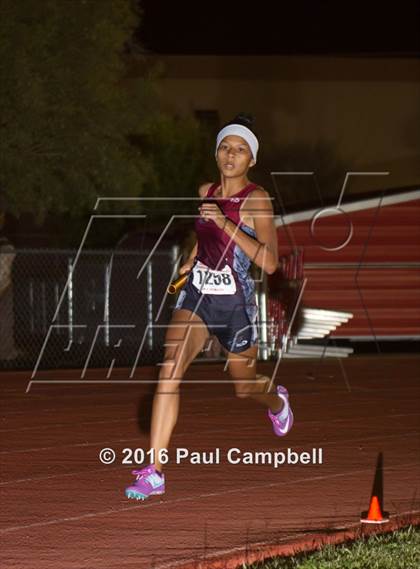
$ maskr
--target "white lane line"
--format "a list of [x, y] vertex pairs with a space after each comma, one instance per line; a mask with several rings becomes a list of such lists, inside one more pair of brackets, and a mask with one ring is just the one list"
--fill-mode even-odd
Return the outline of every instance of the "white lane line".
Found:
[[[26, 427], [11, 429], [0, 429], [0, 433], [15, 432], [21, 432], [43, 430], [54, 429], [64, 427], [69, 427], [74, 428], [74, 422], [72, 423], [54, 423], [37, 426], [30, 427]], [[121, 423], [139, 421], [135, 418], [126, 418], [124, 419], [105, 420], [91, 421], [86, 421], [78, 422], [76, 426], [91, 425], [95, 425], [113, 423]]]
[[[126, 442], [142, 439], [142, 433], [139, 433], [139, 435], [135, 437], [127, 439], [122, 439], [93, 442], [66, 444], [43, 447], [36, 447], [23, 449], [7, 450], [0, 451], [0, 455], [4, 455], [29, 452], [37, 452], [50, 450], [54, 450], [60, 448], [70, 448], [85, 447], [105, 444], [107, 445], [116, 444], [120, 442]], [[354, 416], [347, 419], [342, 419], [328, 420], [328, 424], [335, 423], [342, 423], [349, 422], [353, 423], [358, 420], [362, 420], [365, 418], [358, 416]], [[325, 419], [319, 419], [321, 420], [309, 421], [300, 421], [299, 425], [318, 424], [325, 424]], [[411, 413], [409, 414], [405, 414], [387, 415], [388, 418], [397, 418], [420, 415], [420, 413]], [[204, 430], [200, 431], [200, 434], [209, 434], [225, 432], [226, 428], [213, 430]], [[241, 427], [241, 432], [248, 431], [255, 432], [255, 426], [251, 425]], [[189, 431], [187, 432], [174, 434], [172, 438], [177, 437], [184, 437], [191, 433]], [[384, 419], [384, 414], [375, 416], [369, 415], [368, 419]]]

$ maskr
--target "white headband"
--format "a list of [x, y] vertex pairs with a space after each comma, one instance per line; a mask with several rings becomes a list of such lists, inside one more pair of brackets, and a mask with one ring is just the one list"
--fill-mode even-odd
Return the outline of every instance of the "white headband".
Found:
[[248, 144], [251, 150], [252, 155], [255, 163], [259, 146], [258, 140], [254, 133], [251, 130], [244, 126], [239, 124], [232, 124], [226, 126], [219, 132], [217, 136], [216, 147], [216, 156], [217, 154], [217, 150], [222, 140], [227, 136], [232, 135], [236, 135], [242, 137]]

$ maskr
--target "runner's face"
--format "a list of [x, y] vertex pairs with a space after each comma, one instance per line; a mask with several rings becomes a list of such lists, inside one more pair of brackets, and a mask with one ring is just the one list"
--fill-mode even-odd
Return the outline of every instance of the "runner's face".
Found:
[[217, 151], [217, 162], [220, 172], [227, 177], [235, 177], [244, 175], [251, 166], [255, 165], [249, 145], [242, 137], [235, 135], [229, 135], [222, 140]]

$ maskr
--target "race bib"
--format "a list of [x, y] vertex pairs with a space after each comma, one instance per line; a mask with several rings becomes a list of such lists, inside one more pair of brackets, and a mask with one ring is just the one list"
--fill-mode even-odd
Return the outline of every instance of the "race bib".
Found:
[[199, 261], [193, 266], [193, 285], [203, 294], [213, 294], [228, 295], [235, 294], [236, 290], [236, 282], [232, 273], [231, 266], [227, 265], [221, 270], [212, 270], [204, 264]]

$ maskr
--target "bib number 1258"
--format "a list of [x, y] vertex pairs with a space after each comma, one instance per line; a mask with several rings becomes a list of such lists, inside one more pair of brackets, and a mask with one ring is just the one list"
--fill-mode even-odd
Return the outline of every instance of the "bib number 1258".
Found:
[[236, 283], [230, 267], [227, 265], [221, 270], [212, 270], [204, 264], [199, 262], [193, 267], [193, 285], [203, 294], [234, 294], [236, 291]]

